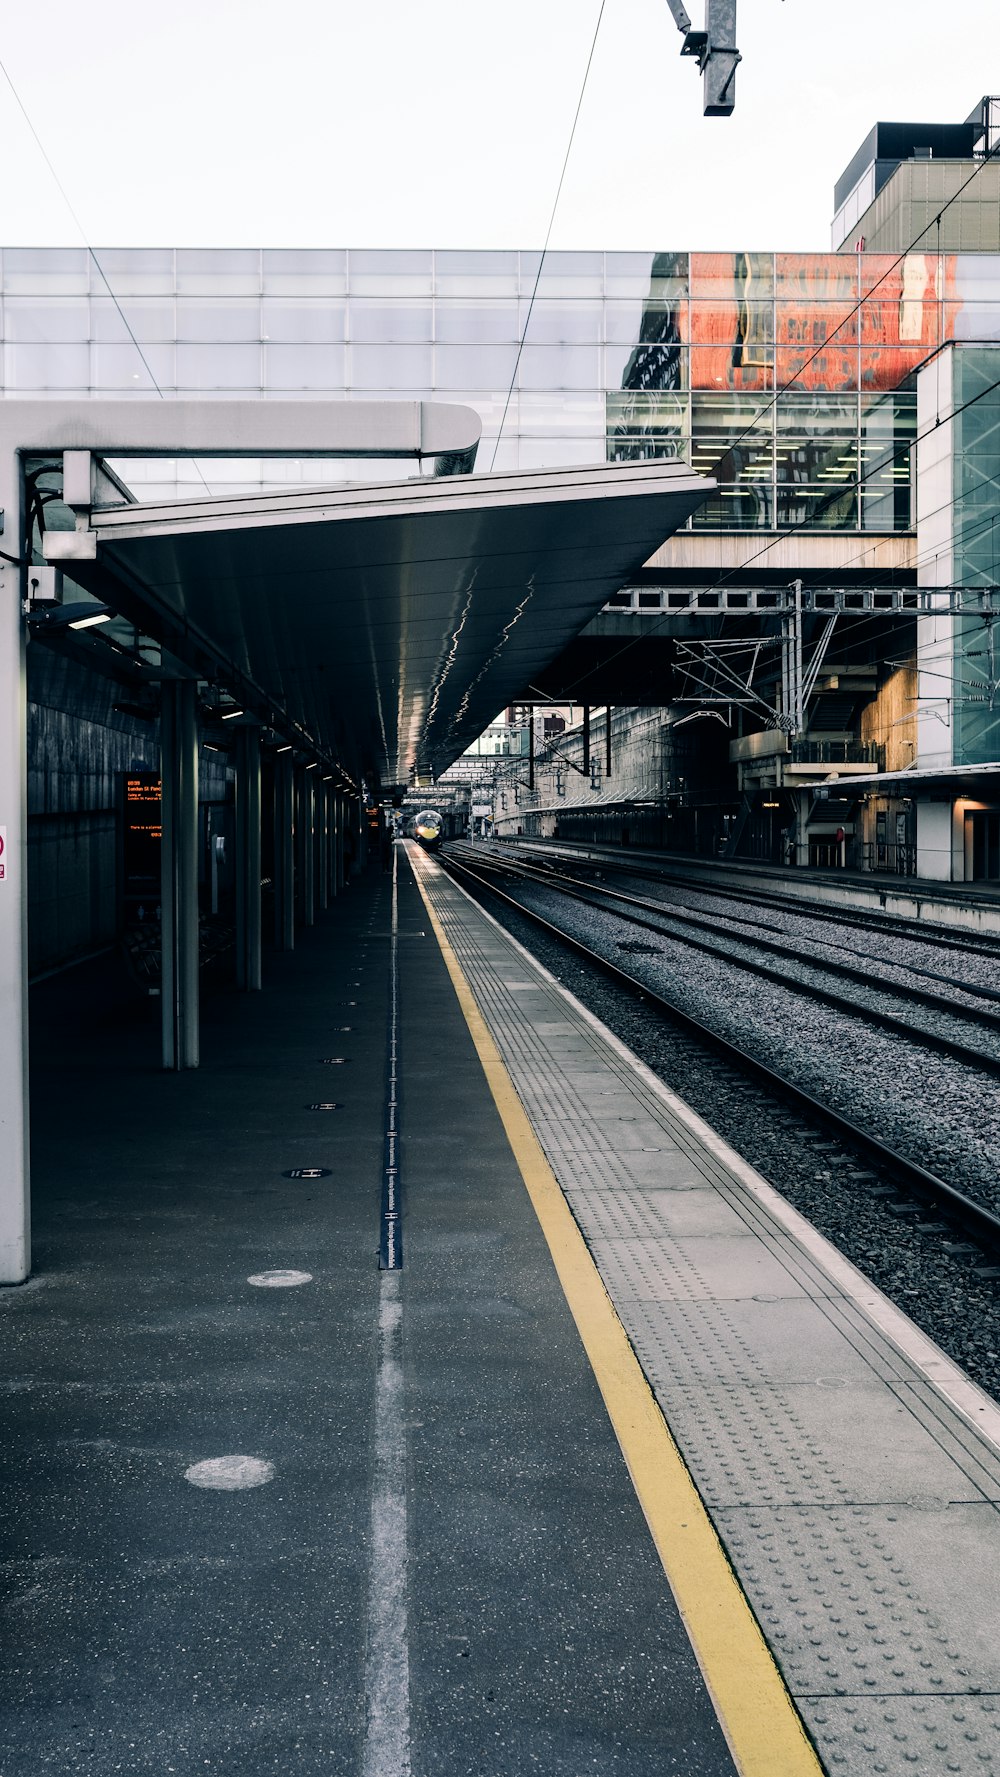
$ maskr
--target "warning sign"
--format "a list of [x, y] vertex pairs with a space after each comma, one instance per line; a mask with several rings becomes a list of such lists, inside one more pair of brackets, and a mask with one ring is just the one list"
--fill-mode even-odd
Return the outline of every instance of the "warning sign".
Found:
[[6, 826], [0, 826], [0, 881], [4, 881], [6, 877], [7, 854], [6, 833]]

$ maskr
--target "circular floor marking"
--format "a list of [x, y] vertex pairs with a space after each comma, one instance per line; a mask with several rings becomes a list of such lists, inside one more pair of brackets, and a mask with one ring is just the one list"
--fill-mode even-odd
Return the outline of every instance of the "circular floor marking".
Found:
[[267, 1484], [275, 1477], [275, 1465], [266, 1460], [242, 1454], [231, 1454], [193, 1464], [185, 1472], [185, 1480], [201, 1489], [230, 1491], [250, 1489]]
[[312, 1282], [312, 1274], [304, 1271], [288, 1269], [273, 1269], [248, 1276], [247, 1281], [250, 1285], [263, 1288], [292, 1288]]

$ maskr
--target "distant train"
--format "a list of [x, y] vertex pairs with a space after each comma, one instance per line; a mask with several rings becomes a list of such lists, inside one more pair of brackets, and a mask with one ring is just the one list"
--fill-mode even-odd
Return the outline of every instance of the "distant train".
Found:
[[437, 849], [441, 842], [443, 825], [442, 814], [435, 810], [429, 808], [419, 812], [413, 819], [413, 835], [426, 850], [432, 851]]

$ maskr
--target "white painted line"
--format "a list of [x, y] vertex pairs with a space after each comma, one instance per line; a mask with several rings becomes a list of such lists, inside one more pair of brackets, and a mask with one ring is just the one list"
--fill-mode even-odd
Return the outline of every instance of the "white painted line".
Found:
[[312, 1274], [302, 1271], [287, 1269], [274, 1269], [248, 1276], [247, 1280], [248, 1284], [262, 1288], [289, 1288], [298, 1287], [313, 1281]]
[[193, 1485], [202, 1489], [232, 1491], [250, 1489], [265, 1485], [273, 1479], [276, 1473], [274, 1464], [267, 1460], [240, 1454], [233, 1454], [202, 1461], [189, 1467], [185, 1472], [185, 1479]]
[[402, 1307], [399, 1272], [380, 1272], [379, 1349], [375, 1388], [374, 1459], [366, 1661], [366, 1730], [362, 1777], [410, 1777], [409, 1671], [407, 1629], [407, 1527], [405, 1429], [403, 1410]]

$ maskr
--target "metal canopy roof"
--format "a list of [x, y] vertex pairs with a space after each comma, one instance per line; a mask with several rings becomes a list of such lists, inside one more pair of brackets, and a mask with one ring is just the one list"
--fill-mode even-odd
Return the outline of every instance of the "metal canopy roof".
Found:
[[88, 531], [62, 535], [60, 554], [67, 572], [150, 629], [180, 660], [213, 657], [234, 667], [269, 702], [301, 725], [321, 753], [341, 759], [353, 771], [374, 771], [385, 786], [444, 769], [502, 708], [526, 692], [531, 680], [702, 500], [713, 484], [675, 462], [649, 462], [500, 474], [94, 510]]
[[824, 795], [838, 796], [841, 792], [850, 798], [860, 795], [876, 793], [906, 797], [912, 792], [921, 792], [930, 799], [951, 799], [965, 797], [973, 800], [995, 798], [1000, 790], [1000, 761], [975, 765], [931, 767], [912, 766], [902, 770], [853, 775], [841, 778], [834, 774], [817, 782], [795, 786]]

